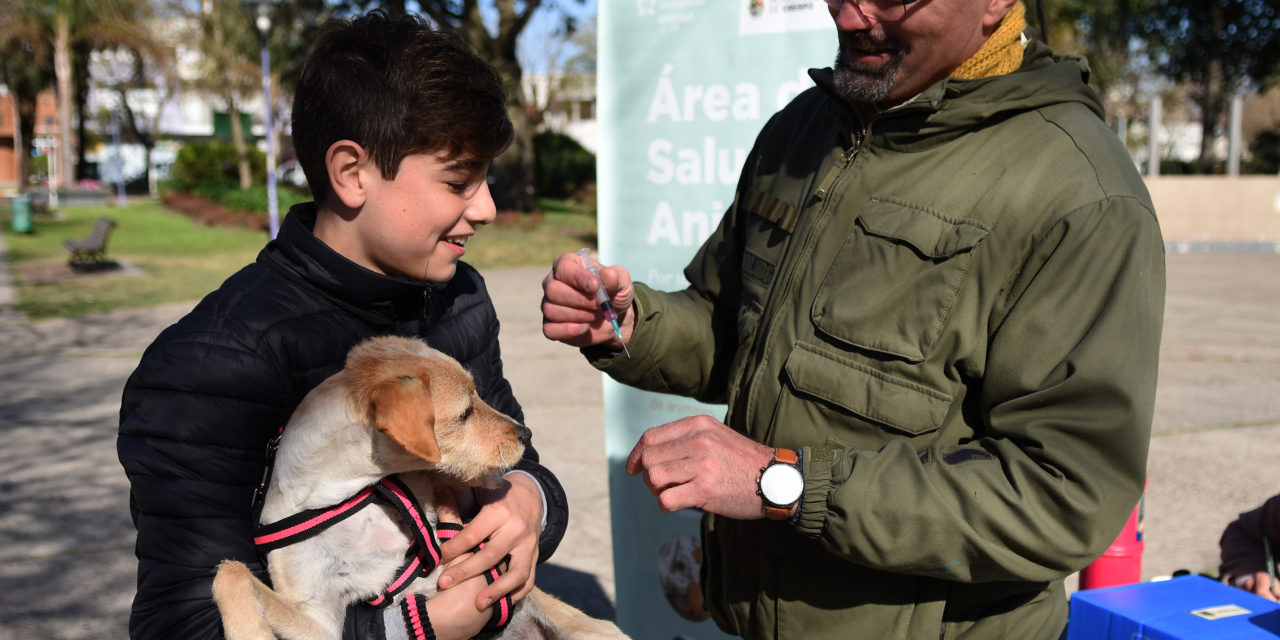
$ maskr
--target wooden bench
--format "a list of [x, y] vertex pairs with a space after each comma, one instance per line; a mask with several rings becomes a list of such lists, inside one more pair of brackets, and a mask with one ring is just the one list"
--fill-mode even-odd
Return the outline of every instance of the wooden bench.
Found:
[[110, 233], [116, 224], [115, 220], [107, 217], [100, 217], [95, 220], [90, 234], [82, 240], [70, 239], [64, 240], [63, 246], [71, 253], [69, 263], [72, 269], [79, 270], [88, 270], [105, 267], [110, 264], [105, 255], [107, 243]]

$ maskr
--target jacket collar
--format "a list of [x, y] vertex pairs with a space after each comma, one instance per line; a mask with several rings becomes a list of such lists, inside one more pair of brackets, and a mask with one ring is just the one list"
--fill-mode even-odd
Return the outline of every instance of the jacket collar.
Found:
[[318, 209], [313, 201], [292, 206], [282, 224], [277, 238], [269, 243], [259, 255], [258, 261], [288, 278], [311, 284], [338, 301], [359, 310], [367, 310], [379, 315], [395, 317], [404, 315], [406, 308], [416, 310], [420, 308], [425, 297], [438, 286], [431, 283], [377, 273], [351, 261], [322, 242], [313, 234]]
[[[1089, 73], [1088, 65], [1080, 58], [1055, 56], [1044, 43], [1034, 40], [1027, 43], [1022, 68], [1011, 74], [969, 80], [945, 79], [931, 86], [910, 102], [881, 112], [865, 124], [865, 135], [878, 145], [903, 151], [918, 150], [935, 146], [1008, 116], [1056, 104], [1081, 103], [1101, 118], [1104, 114], [1100, 98], [1087, 84]], [[861, 139], [864, 125], [853, 110], [836, 92], [832, 69], [810, 69], [809, 75], [828, 98], [830, 109], [842, 134], [853, 140]]]

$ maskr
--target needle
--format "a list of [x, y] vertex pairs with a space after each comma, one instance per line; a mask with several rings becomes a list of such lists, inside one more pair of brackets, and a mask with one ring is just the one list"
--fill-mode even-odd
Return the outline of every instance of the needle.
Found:
[[589, 249], [583, 248], [577, 252], [584, 265], [597, 280], [598, 286], [596, 293], [596, 299], [602, 310], [605, 318], [609, 321], [615, 333], [623, 345], [625, 354], [630, 357], [628, 348], [622, 334], [617, 314], [605, 289], [597, 268], [589, 258]]

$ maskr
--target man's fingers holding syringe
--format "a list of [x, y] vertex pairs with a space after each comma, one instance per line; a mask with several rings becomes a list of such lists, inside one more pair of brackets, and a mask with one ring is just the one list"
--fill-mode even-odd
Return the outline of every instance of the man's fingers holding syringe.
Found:
[[[601, 283], [583, 265], [579, 256], [573, 253], [566, 253], [556, 258], [551, 271], [542, 282], [544, 293], [541, 306], [543, 317], [543, 331], [546, 338], [581, 347], [604, 343], [616, 338], [610, 325], [604, 321], [599, 304], [594, 293]], [[634, 294], [629, 273], [623, 267], [599, 267], [600, 278], [623, 325], [624, 335], [629, 338], [632, 321], [630, 310]]]

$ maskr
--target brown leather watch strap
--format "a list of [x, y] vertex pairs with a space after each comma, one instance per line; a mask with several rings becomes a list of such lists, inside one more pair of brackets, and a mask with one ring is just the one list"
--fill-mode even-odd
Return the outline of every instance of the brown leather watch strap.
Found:
[[793, 466], [798, 465], [798, 456], [795, 450], [782, 448], [776, 448], [774, 451], [774, 462], [789, 464]]
[[[766, 519], [778, 521], [787, 520], [791, 514], [791, 510], [795, 505], [795, 503], [784, 506], [773, 506], [766, 500], [762, 500]], [[794, 466], [798, 466], [798, 457], [795, 450], [782, 448], [775, 448], [773, 460], [767, 465], [761, 469], [761, 473], [770, 466], [780, 463]]]

